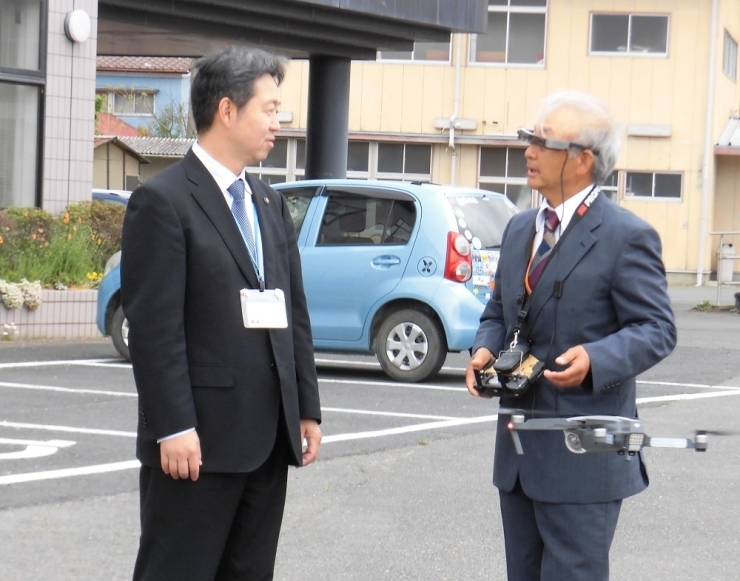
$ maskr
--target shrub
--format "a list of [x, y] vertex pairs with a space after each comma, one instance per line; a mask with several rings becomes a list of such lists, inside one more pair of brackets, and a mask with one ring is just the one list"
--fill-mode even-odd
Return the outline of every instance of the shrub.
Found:
[[56, 283], [78, 287], [96, 287], [108, 257], [120, 249], [121, 229], [125, 209], [122, 205], [97, 202], [84, 202], [69, 205], [61, 216], [54, 216], [38, 208], [10, 208], [0, 213], [0, 278], [12, 282], [18, 282], [22, 280], [39, 281], [44, 287], [51, 287]]

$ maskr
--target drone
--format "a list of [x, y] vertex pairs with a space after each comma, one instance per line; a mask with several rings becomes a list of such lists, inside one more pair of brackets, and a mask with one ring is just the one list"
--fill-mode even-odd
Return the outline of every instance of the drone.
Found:
[[564, 434], [565, 446], [571, 453], [580, 454], [588, 452], [616, 452], [629, 460], [644, 447], [651, 447], [693, 449], [698, 452], [707, 451], [708, 435], [706, 431], [697, 431], [693, 440], [680, 438], [654, 438], [645, 434], [643, 422], [636, 418], [594, 415], [565, 418], [536, 418], [525, 420], [524, 412], [513, 412], [507, 426], [511, 434], [516, 453], [522, 456], [524, 452], [518, 432], [533, 430], [562, 430]]

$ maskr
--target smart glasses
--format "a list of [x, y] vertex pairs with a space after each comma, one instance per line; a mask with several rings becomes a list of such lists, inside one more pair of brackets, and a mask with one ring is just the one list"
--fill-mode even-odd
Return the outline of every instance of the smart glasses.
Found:
[[584, 151], [589, 150], [595, 155], [599, 155], [599, 150], [591, 147], [586, 146], [576, 143], [562, 140], [546, 138], [536, 135], [533, 130], [522, 128], [517, 131], [518, 139], [532, 145], [551, 150], [564, 151], [574, 148]]

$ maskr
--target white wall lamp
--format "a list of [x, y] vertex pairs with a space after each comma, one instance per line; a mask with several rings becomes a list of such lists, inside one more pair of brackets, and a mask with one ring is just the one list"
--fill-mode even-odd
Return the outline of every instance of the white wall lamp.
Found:
[[89, 15], [83, 10], [72, 10], [66, 16], [64, 26], [65, 34], [70, 41], [78, 43], [83, 43], [90, 37], [91, 29], [91, 23]]

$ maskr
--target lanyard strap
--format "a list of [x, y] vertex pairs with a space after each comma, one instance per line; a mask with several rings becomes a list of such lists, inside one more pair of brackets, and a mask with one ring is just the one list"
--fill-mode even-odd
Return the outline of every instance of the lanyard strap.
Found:
[[[554, 256], [558, 252], [565, 238], [583, 218], [600, 195], [600, 191], [595, 184], [588, 194], [577, 208], [564, 232], [561, 235], [549, 254], [548, 261], [548, 266]], [[513, 340], [509, 349], [515, 348], [518, 343], [518, 337], [522, 326], [528, 314], [532, 302], [533, 292], [528, 289], [528, 285], [526, 280], [528, 276], [528, 268], [525, 274], [525, 291], [519, 295], [517, 300], [520, 305], [520, 309], [517, 316], [517, 322], [515, 327]], [[555, 295], [559, 297], [562, 290], [562, 281], [556, 281]]]

